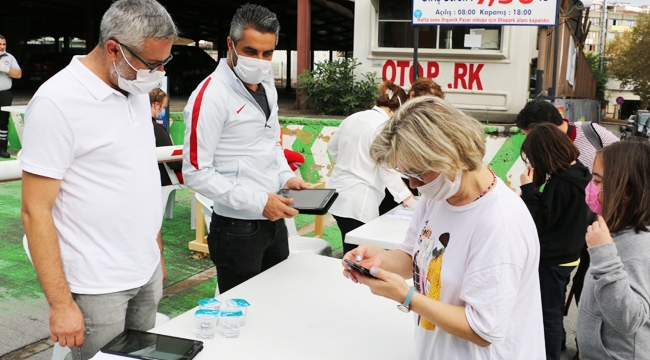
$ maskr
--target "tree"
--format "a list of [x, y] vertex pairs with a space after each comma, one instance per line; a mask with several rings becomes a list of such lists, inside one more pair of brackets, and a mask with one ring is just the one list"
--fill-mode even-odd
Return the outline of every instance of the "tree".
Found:
[[361, 80], [355, 80], [354, 70], [361, 64], [354, 59], [334, 59], [336, 60], [316, 63], [313, 71], [305, 70], [298, 78], [298, 91], [303, 95], [310, 106], [323, 114], [332, 115], [349, 115], [355, 112], [371, 108], [378, 96], [378, 87], [377, 74], [373, 72], [364, 74]]
[[608, 72], [607, 63], [603, 64], [602, 69], [599, 65], [600, 61], [600, 55], [592, 52], [586, 52], [585, 55], [591, 68], [593, 74], [597, 82], [596, 95], [596, 99], [602, 103], [605, 99], [605, 91], [609, 76]]
[[616, 36], [615, 40], [608, 44], [606, 52], [609, 73], [621, 81], [621, 88], [628, 86], [632, 87], [632, 92], [640, 97], [641, 103], [641, 108], [647, 108], [650, 103], [650, 72], [648, 68], [650, 53], [650, 15], [646, 14], [639, 14], [637, 18], [636, 25], [629, 31], [623, 33]]

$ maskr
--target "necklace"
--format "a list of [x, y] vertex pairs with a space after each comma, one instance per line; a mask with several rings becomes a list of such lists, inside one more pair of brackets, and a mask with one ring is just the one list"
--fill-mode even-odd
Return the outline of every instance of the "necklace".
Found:
[[488, 167], [487, 169], [489, 170], [493, 177], [493, 180], [491, 184], [487, 187], [487, 189], [482, 192], [474, 201], [476, 201], [487, 194], [496, 184], [497, 180], [497, 178], [493, 171]]

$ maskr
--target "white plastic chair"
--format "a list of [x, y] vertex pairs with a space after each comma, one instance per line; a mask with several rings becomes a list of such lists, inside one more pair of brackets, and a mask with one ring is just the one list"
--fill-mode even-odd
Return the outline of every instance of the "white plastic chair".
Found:
[[[62, 347], [56, 342], [53, 349], [52, 360], [62, 360], [66, 359], [67, 355], [71, 353], [71, 350], [67, 347]], [[161, 313], [156, 313], [155, 327], [159, 326], [168, 321], [169, 321], [169, 317]], [[33, 264], [30, 251], [29, 252], [28, 242], [25, 234], [23, 237], [23, 243], [24, 249], [31, 263]]]
[[[325, 240], [318, 238], [306, 237], [298, 235], [294, 219], [285, 219], [285, 223], [287, 227], [289, 235], [289, 249], [291, 254], [302, 252], [310, 252], [327, 256], [331, 256], [332, 253], [330, 244]], [[207, 230], [206, 234], [209, 233], [210, 225], [213, 209], [213, 201], [198, 193], [195, 193], [195, 198], [201, 205], [202, 212]]]
[[[67, 355], [71, 353], [71, 352], [70, 348], [60, 346], [59, 343], [55, 343], [53, 349], [52, 360], [62, 360], [66, 359]], [[68, 357], [71, 358], [71, 355]]]
[[[285, 223], [287, 227], [289, 236], [289, 245], [290, 255], [302, 252], [311, 252], [319, 255], [332, 256], [331, 245], [326, 241], [317, 237], [307, 237], [298, 235], [297, 227], [293, 218], [285, 218]], [[294, 172], [295, 176], [302, 179], [302, 176], [299, 167]]]
[[162, 199], [163, 215], [165, 219], [173, 219], [173, 214], [175, 202], [175, 190], [186, 187], [180, 183], [174, 171], [170, 169], [167, 163], [163, 163], [165, 169], [171, 181], [171, 185], [163, 186], [161, 188], [162, 195]]
[[[201, 206], [201, 211], [204, 221], [206, 229], [206, 234], [209, 234], [214, 202], [210, 199], [204, 196], [197, 192], [194, 194], [194, 198]], [[215, 297], [219, 296], [220, 294], [218, 286], [216, 286], [215, 293]], [[200, 221], [197, 221], [197, 226], [199, 226]]]
[[287, 227], [289, 235], [289, 240], [288, 238], [289, 246], [290, 256], [297, 253], [308, 252], [326, 256], [332, 256], [332, 252], [330, 244], [326, 241], [320, 238], [314, 237], [307, 237], [298, 235], [298, 232], [293, 218], [286, 218], [285, 223]]
[[206, 234], [209, 234], [214, 202], [210, 199], [202, 195], [197, 192], [195, 195], [195, 199], [201, 204], [201, 208], [206, 228]]

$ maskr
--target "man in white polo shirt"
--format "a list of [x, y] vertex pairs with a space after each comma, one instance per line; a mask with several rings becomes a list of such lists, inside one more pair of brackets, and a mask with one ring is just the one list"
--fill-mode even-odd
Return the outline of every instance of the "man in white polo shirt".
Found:
[[75, 57], [68, 66], [40, 87], [27, 107], [21, 163], [23, 171], [23, 198], [22, 217], [35, 269], [50, 306], [50, 328], [52, 339], [61, 345], [71, 347], [74, 360], [91, 358], [105, 344], [125, 329], [147, 330], [153, 327], [163, 282], [162, 244], [155, 241], [161, 225], [160, 188], [148, 92], [157, 86], [164, 75], [164, 65], [171, 59], [170, 50], [178, 30], [167, 12], [156, 0], [117, 0], [105, 13], [101, 22], [99, 45], [86, 56]]

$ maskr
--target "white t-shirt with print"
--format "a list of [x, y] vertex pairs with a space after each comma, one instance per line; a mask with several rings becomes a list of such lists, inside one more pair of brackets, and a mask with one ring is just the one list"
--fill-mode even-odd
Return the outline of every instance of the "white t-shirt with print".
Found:
[[540, 248], [535, 225], [525, 205], [519, 197], [499, 179], [494, 189], [484, 197], [468, 205], [456, 207], [446, 202], [437, 202], [421, 197], [404, 242], [397, 247], [412, 256], [414, 268], [414, 285], [417, 291], [444, 303], [465, 307], [465, 314], [472, 329], [482, 338], [491, 343], [489, 347], [482, 347], [444, 332], [428, 321], [415, 314], [416, 327], [415, 332], [416, 351], [419, 359], [545, 359], [545, 351], [538, 269]]

